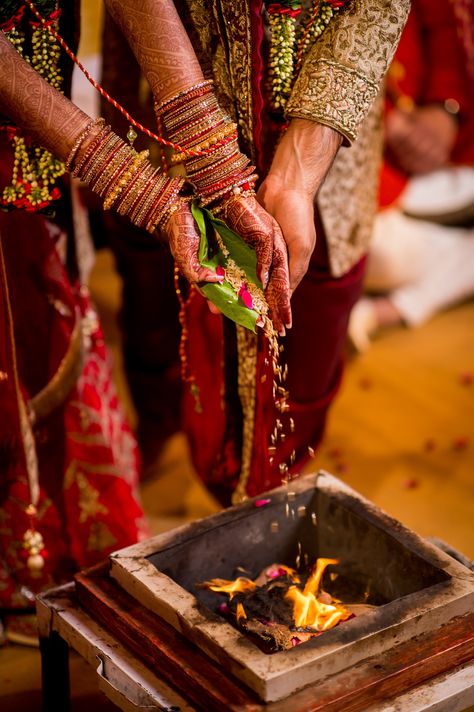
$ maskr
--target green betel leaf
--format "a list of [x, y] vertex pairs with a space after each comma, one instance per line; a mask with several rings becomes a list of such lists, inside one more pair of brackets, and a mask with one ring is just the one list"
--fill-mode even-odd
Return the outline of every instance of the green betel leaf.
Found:
[[225, 279], [223, 283], [208, 283], [198, 286], [201, 293], [218, 308], [223, 315], [238, 324], [256, 333], [256, 324], [258, 315], [256, 311], [243, 305], [229, 283]]
[[237, 233], [230, 228], [221, 220], [216, 218], [207, 210], [203, 209], [204, 214], [214, 228], [219, 234], [225, 246], [229, 252], [229, 255], [235, 262], [245, 273], [248, 280], [263, 290], [263, 286], [258, 278], [256, 270], [257, 266], [257, 259], [255, 251], [246, 243], [242, 239]]
[[198, 253], [198, 260], [202, 265], [205, 261], [207, 265], [209, 250], [209, 243], [207, 237], [207, 231], [206, 220], [204, 212], [197, 204], [194, 200], [191, 205], [191, 211], [200, 235], [200, 241]]
[[[256, 274], [256, 254], [236, 233], [226, 226], [223, 221], [215, 219], [210, 212], [193, 203], [191, 208], [200, 236], [198, 258], [201, 265], [215, 270], [218, 265], [226, 269], [226, 256], [219, 250], [216, 242], [213, 238], [214, 230], [218, 231], [225, 246], [229, 252], [229, 256], [246, 274], [249, 281], [261, 286]], [[219, 309], [223, 315], [236, 323], [256, 332], [256, 324], [259, 315], [256, 311], [245, 306], [228, 281], [224, 279], [223, 283], [208, 283], [199, 285], [200, 292]]]

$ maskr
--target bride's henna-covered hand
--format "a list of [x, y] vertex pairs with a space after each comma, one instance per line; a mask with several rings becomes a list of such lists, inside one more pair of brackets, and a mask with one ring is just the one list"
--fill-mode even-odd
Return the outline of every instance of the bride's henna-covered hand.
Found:
[[274, 233], [273, 256], [270, 278], [266, 291], [266, 296], [270, 309], [274, 325], [278, 332], [283, 336], [285, 328], [291, 328], [292, 324], [291, 306], [290, 301], [291, 291], [289, 283], [289, 271], [287, 247], [279, 227]]
[[212, 269], [201, 266], [198, 260], [199, 238], [196, 228], [195, 222], [188, 205], [184, 202], [181, 207], [173, 213], [161, 231], [168, 241], [170, 249], [177, 265], [183, 275], [190, 283], [205, 282], [222, 282], [225, 277], [217, 275]]
[[253, 247], [257, 256], [257, 273], [266, 289], [266, 295], [270, 310], [270, 314], [276, 328], [281, 334], [285, 327], [291, 327], [290, 291], [288, 263], [286, 246], [279, 225], [258, 203], [255, 198], [236, 197], [230, 200], [225, 207], [225, 220], [229, 227], [239, 234], [246, 243]]

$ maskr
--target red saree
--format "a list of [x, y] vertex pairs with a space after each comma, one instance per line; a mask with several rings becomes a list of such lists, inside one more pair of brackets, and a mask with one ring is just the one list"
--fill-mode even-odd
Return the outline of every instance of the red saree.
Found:
[[[133, 543], [146, 533], [141, 509], [137, 497], [137, 453], [135, 440], [121, 412], [112, 380], [101, 330], [80, 275], [68, 185], [61, 186], [62, 199], [54, 202], [55, 218], [51, 221], [41, 214], [18, 209], [0, 213], [0, 609], [34, 607], [34, 593], [69, 579], [75, 570], [99, 561], [112, 551]], [[9, 140], [8, 117], [2, 117], [0, 136], [0, 196], [12, 180], [13, 146]], [[78, 46], [79, 2], [61, 3], [60, 33], [72, 47]], [[42, 535], [44, 546], [39, 558], [44, 567], [28, 568], [28, 550], [23, 545], [25, 533], [31, 526]], [[64, 91], [68, 94], [72, 63], [59, 61]], [[21, 11], [17, 18], [26, 34], [33, 31]], [[26, 511], [32, 501], [38, 512], [32, 521]], [[35, 497], [35, 482], [40, 491]]]
[[[101, 331], [85, 290], [71, 278], [59, 257], [58, 247], [64, 242], [65, 234], [41, 215], [16, 211], [0, 215], [0, 609], [32, 606], [32, 593], [68, 579], [76, 568], [96, 563], [112, 551], [136, 541], [145, 530], [136, 494], [137, 474], [137, 453], [134, 439], [122, 415], [112, 381]], [[30, 498], [26, 462], [31, 444], [25, 436], [20, 404], [22, 399], [27, 409], [38, 463], [40, 491], [36, 528], [43, 535], [47, 561], [41, 571], [32, 573], [27, 567], [22, 538], [30, 523], [26, 511]]]

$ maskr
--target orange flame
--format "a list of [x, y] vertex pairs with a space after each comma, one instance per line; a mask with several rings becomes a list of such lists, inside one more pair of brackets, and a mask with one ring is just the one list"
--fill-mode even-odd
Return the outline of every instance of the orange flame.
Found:
[[237, 592], [250, 592], [255, 590], [257, 586], [253, 581], [245, 577], [239, 577], [232, 581], [216, 578], [202, 584], [202, 586], [212, 591], [226, 593], [229, 595], [229, 599], [230, 601]]
[[336, 559], [318, 558], [308, 579], [303, 592], [305, 595], [312, 594], [314, 595], [318, 590], [325, 570], [329, 565], [336, 565], [340, 562]]
[[247, 619], [247, 615], [244, 608], [242, 603], [240, 601], [237, 605], [236, 610], [236, 618], [238, 623], [242, 619]]
[[307, 628], [313, 628], [318, 631], [324, 631], [336, 625], [342, 620], [346, 620], [351, 614], [341, 605], [333, 600], [329, 603], [322, 603], [317, 597], [322, 577], [327, 566], [337, 564], [339, 560], [320, 558], [316, 563], [303, 591], [295, 586], [291, 586], [284, 597], [293, 602], [293, 614], [296, 627]]

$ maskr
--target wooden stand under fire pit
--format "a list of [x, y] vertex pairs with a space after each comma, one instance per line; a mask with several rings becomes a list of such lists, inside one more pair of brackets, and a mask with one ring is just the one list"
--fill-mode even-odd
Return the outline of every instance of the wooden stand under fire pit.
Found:
[[266, 704], [259, 701], [251, 690], [225, 673], [219, 665], [201, 652], [198, 647], [127, 594], [109, 575], [108, 563], [78, 575], [75, 582], [39, 597], [38, 612], [43, 664], [44, 710], [59, 710], [66, 712], [69, 708], [67, 681], [67, 652], [69, 644], [93, 664], [100, 663], [98, 671], [101, 689], [123, 710], [167, 710], [171, 712], [201, 710], [208, 712], [336, 712], [378, 711], [399, 709], [405, 712], [435, 711], [440, 712], [459, 712], [474, 703], [474, 614], [467, 614], [451, 621], [448, 625], [399, 645], [380, 656], [363, 661], [348, 670], [315, 685], [311, 685], [283, 700]]

